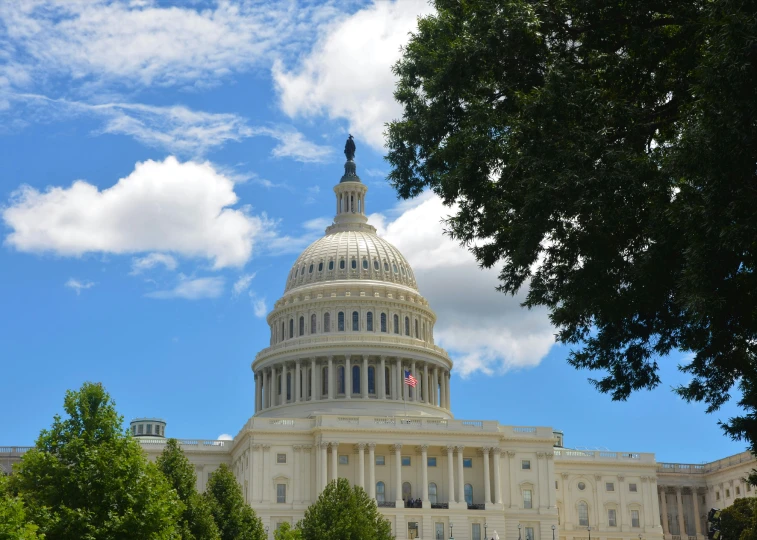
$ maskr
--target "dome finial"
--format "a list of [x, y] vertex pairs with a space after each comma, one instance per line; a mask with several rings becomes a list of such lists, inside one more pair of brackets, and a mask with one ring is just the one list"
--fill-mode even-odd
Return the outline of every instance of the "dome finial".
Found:
[[344, 153], [348, 161], [353, 161], [355, 156], [356, 146], [353, 139], [353, 137], [350, 133], [345, 145]]

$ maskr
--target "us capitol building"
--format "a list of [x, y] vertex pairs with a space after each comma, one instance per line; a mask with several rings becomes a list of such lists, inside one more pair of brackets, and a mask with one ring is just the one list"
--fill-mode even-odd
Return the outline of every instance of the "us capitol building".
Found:
[[[180, 440], [186, 454], [196, 468], [198, 489], [203, 491], [210, 475], [222, 462], [232, 467], [246, 499], [269, 529], [269, 537], [281, 522], [296, 523], [329, 482], [340, 476], [365, 489], [388, 519], [397, 538], [478, 540], [495, 537], [511, 540], [663, 540], [703, 540], [707, 533], [706, 514], [710, 507], [725, 507], [738, 497], [754, 495], [743, 479], [756, 464], [748, 452], [705, 465], [659, 464], [652, 453], [589, 451], [566, 448], [562, 433], [549, 427], [509, 426], [488, 420], [465, 420], [453, 418], [449, 376], [454, 365], [445, 351], [434, 344], [435, 313], [418, 289], [411, 266], [396, 248], [378, 236], [366, 218], [366, 187], [357, 176], [351, 137], [343, 176], [334, 189], [336, 204], [333, 224], [297, 258], [287, 278], [284, 293], [268, 316], [270, 345], [258, 353], [252, 365], [255, 383], [255, 413], [231, 441]], [[134, 419], [130, 427], [152, 459], [164, 448], [166, 423], [160, 419]], [[24, 449], [0, 448], [0, 466], [8, 462]], [[419, 381], [415, 389], [403, 383], [407, 370]]]

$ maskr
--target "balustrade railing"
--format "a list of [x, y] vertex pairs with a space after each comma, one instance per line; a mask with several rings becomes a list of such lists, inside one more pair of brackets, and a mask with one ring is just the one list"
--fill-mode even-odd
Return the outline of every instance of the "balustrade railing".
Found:
[[665, 473], [686, 474], [704, 474], [744, 463], [755, 462], [755, 457], [748, 451], [733, 456], [708, 463], [700, 464], [674, 463], [668, 463], [662, 462], [657, 464], [657, 472]]
[[396, 506], [396, 502], [394, 501], [385, 501], [383, 502], [379, 502], [378, 501], [377, 506], [381, 508], [395, 508]]
[[468, 504], [467, 506], [468, 510], [485, 510], [485, 504], [483, 503], [476, 503], [474, 504]]
[[554, 456], [559, 459], [615, 460], [629, 460], [647, 462], [654, 462], [654, 454], [648, 453], [634, 453], [620, 452], [598, 451], [575, 450], [569, 449], [554, 449]]

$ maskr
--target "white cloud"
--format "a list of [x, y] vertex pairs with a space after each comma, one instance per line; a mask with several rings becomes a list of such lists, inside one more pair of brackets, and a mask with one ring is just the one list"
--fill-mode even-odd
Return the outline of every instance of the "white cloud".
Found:
[[192, 279], [182, 276], [178, 284], [172, 289], [156, 291], [148, 293], [144, 296], [157, 299], [182, 299], [195, 300], [211, 298], [217, 298], [222, 295], [225, 282], [223, 278], [219, 277], [196, 278]]
[[330, 118], [348, 120], [350, 132], [377, 149], [383, 148], [385, 123], [401, 115], [401, 109], [393, 97], [395, 78], [390, 68], [400, 57], [400, 47], [407, 43], [409, 33], [417, 28], [416, 17], [433, 12], [427, 0], [410, 0], [396, 1], [376, 0], [369, 6], [331, 25], [324, 27], [320, 38], [310, 53], [295, 69], [288, 70], [281, 61], [274, 64], [273, 75], [280, 97], [280, 106], [290, 116], [313, 116], [325, 114]]
[[250, 286], [252, 281], [255, 277], [256, 273], [251, 273], [240, 276], [233, 286], [232, 291], [233, 296], [237, 297], [244, 292], [248, 290]]
[[554, 329], [549, 322], [547, 310], [543, 308], [528, 310], [521, 307], [522, 296], [511, 297], [497, 291], [497, 270], [480, 270], [474, 256], [443, 233], [444, 227], [442, 219], [456, 210], [445, 207], [438, 197], [428, 193], [417, 199], [401, 203], [391, 218], [377, 213], [369, 217], [381, 235], [400, 249], [412, 266], [421, 291], [437, 314], [438, 318], [434, 333], [438, 344], [448, 349], [455, 362], [456, 369], [463, 377], [477, 371], [489, 374], [539, 365], [554, 343]]
[[168, 270], [172, 271], [177, 268], [178, 264], [175, 258], [170, 255], [162, 253], [151, 253], [143, 257], [137, 257], [132, 260], [132, 269], [130, 273], [132, 275], [138, 275], [144, 271], [149, 270], [157, 266], [161, 265]]
[[233, 437], [229, 434], [224, 433], [220, 435], [219, 435], [216, 440], [232, 441], [233, 439]]
[[251, 256], [256, 239], [274, 237], [273, 224], [264, 214], [257, 216], [251, 215], [248, 208], [230, 208], [238, 202], [233, 182], [219, 173], [209, 163], [181, 162], [170, 156], [163, 161], [147, 161], [136, 164], [134, 172], [103, 191], [80, 179], [67, 188], [53, 187], [41, 192], [29, 186], [22, 186], [12, 196], [9, 205], [2, 209], [2, 218], [12, 231], [4, 241], [8, 245], [25, 252], [51, 252], [64, 256], [78, 256], [88, 253], [104, 253], [119, 254], [147, 252], [166, 252], [211, 260], [214, 268], [243, 265]]
[[0, 26], [4, 26], [4, 36], [0, 36], [0, 53], [7, 59], [0, 71], [0, 86], [17, 86], [33, 80], [62, 75], [83, 88], [116, 82], [128, 86], [182, 85], [201, 88], [217, 84], [231, 74], [268, 64], [272, 54], [295, 54], [294, 45], [309, 38], [313, 30], [334, 16], [335, 10], [331, 3], [299, 5], [291, 1], [274, 3], [239, 0], [220, 0], [209, 5], [175, 2], [161, 7], [158, 2], [132, 2], [124, 0], [26, 0], [19, 2], [0, 2]]
[[279, 144], [272, 150], [272, 155], [279, 158], [286, 157], [305, 163], [319, 163], [327, 161], [332, 153], [332, 148], [318, 145], [307, 140], [302, 133], [290, 128], [279, 127], [273, 128], [261, 127], [257, 127], [252, 130], [255, 135], [266, 135], [278, 140]]
[[255, 316], [259, 318], [265, 318], [268, 312], [268, 307], [267, 307], [265, 298], [259, 298], [253, 294], [251, 294], [253, 304], [253, 308]]
[[77, 296], [80, 295], [81, 291], [94, 287], [96, 283], [89, 281], [82, 281], [74, 278], [70, 278], [65, 284], [64, 286], [72, 289], [76, 291]]

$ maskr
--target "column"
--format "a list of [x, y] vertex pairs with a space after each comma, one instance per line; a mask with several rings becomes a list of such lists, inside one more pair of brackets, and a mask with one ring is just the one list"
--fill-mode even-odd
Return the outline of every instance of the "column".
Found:
[[677, 486], [676, 491], [676, 495], [678, 515], [679, 533], [682, 537], [686, 536], [685, 523], [683, 511], [682, 496], [682, 488]]
[[397, 371], [397, 375], [396, 379], [397, 387], [397, 400], [401, 401], [405, 399], [404, 382], [404, 376], [401, 357], [396, 359]]
[[[416, 367], [416, 362], [417, 361], [413, 360], [411, 366], [411, 371], [412, 375], [416, 380], [416, 386], [417, 387], [413, 388], [412, 395], [413, 399], [411, 400], [415, 402], [419, 401], [419, 396], [420, 382], [418, 379]], [[407, 389], [410, 391], [410, 388]]]
[[323, 491], [327, 484], [328, 480], [328, 449], [329, 443], [325, 442], [321, 442], [320, 445], [321, 469], [319, 492]]
[[271, 466], [270, 445], [262, 445], [262, 468], [261, 481], [263, 485], [262, 494], [262, 502], [276, 502], [271, 500], [271, 486], [268, 478], [266, 472], [271, 470]]
[[381, 355], [380, 360], [380, 369], [378, 379], [379, 383], [379, 387], [377, 395], [378, 395], [380, 399], [387, 399], [386, 392], [385, 367], [385, 363], [386, 357]]
[[518, 507], [518, 497], [517, 492], [518, 486], [516, 481], [515, 464], [515, 460], [516, 452], [512, 451], [507, 451], [508, 463], [508, 482], [510, 486], [509, 495], [509, 508]]
[[368, 493], [371, 498], [375, 500], [376, 496], [376, 490], [375, 467], [375, 443], [368, 443], [369, 455], [369, 480]]
[[395, 456], [395, 497], [397, 508], [400, 508], [400, 504], [402, 501], [402, 486], [401, 463], [401, 454], [402, 444], [397, 443], [393, 445]]
[[431, 404], [431, 399], [432, 387], [430, 379], [430, 371], [428, 368], [428, 363], [424, 362], [423, 370], [424, 374], [423, 380], [424, 382], [423, 387], [424, 385], [424, 396], [426, 404]]
[[694, 513], [694, 517], [695, 533], [697, 537], [702, 535], [700, 519], [700, 514], [698, 498], [698, 493], [696, 488], [692, 488], [693, 506]]
[[279, 388], [278, 381], [278, 370], [275, 366], [271, 368], [272, 374], [272, 406], [276, 406], [279, 405], [279, 396], [278, 392]]
[[258, 463], [259, 459], [258, 454], [259, 444], [252, 444], [250, 457], [251, 461], [249, 474], [250, 478], [250, 500], [256, 502], [260, 499], [256, 497], [258, 490], [256, 489], [258, 477]]
[[327, 395], [329, 400], [334, 400], [334, 384], [335, 380], [333, 366], [333, 356], [328, 356], [327, 381]]
[[285, 361], [282, 365], [282, 395], [281, 400], [282, 404], [288, 403], [288, 390], [287, 392], [288, 387], [287, 383], [288, 373], [287, 367]]
[[494, 497], [495, 495], [494, 504], [502, 504], [501, 476], [501, 450], [498, 446], [493, 448], [494, 472]]
[[439, 387], [440, 385], [440, 408], [446, 408], [446, 380], [444, 370], [440, 374]]
[[[361, 384], [361, 396], [364, 400], [369, 397], [368, 379], [368, 356], [363, 354], [362, 359]], [[376, 383], [376, 378], [374, 375], [374, 386]]]
[[488, 505], [492, 502], [491, 499], [491, 486], [489, 466], [490, 452], [490, 447], [483, 447], [482, 450], [484, 467], [483, 465], [484, 487], [484, 503]]
[[464, 486], [464, 477], [463, 456], [464, 446], [457, 446], [456, 449], [458, 458], [457, 462], [458, 466], [458, 495], [458, 501], [462, 503], [466, 502], [465, 501]]
[[447, 371], [445, 372], [446, 388], [446, 409], [451, 411], [451, 373]]
[[300, 473], [302, 485], [301, 494], [301, 502], [306, 502], [312, 499], [311, 472], [313, 470], [310, 451], [312, 450], [312, 445], [303, 445], [302, 448], [303, 453], [301, 462]]
[[663, 530], [664, 535], [669, 535], [669, 528], [667, 507], [666, 494], [666, 490], [663, 485], [660, 489], [661, 506], [662, 514], [661, 518]]
[[618, 485], [620, 504], [620, 508], [617, 516], [616, 517], [618, 521], [617, 524], [619, 531], [624, 532], [624, 525], [626, 520], [624, 518], [626, 510], [625, 495], [625, 490], [624, 483], [625, 477], [622, 475], [618, 475]]
[[[317, 384], [317, 380], [316, 373], [317, 373], [316, 358], [312, 356], [311, 361], [310, 377], [311, 391], [311, 395], [310, 400], [312, 401], [316, 400], [316, 396], [320, 395], [318, 392], [320, 388]], [[307, 396], [307, 390], [306, 393]]]
[[438, 386], [439, 376], [439, 371], [438, 367], [434, 367], [433, 372], [433, 382], [432, 386], [433, 400], [432, 404], [435, 406], [439, 406], [439, 390]]
[[446, 446], [447, 453], [448, 475], [448, 488], [449, 492], [448, 497], [448, 503], [456, 503], [455, 492], [454, 474], [454, 470], [453, 455], [454, 447], [453, 445]]
[[361, 488], [365, 489], [365, 456], [364, 452], [365, 448], [365, 443], [357, 443], [358, 457], [358, 465], [359, 469], [358, 474], [358, 484]]
[[427, 455], [428, 445], [420, 445], [421, 455], [422, 479], [421, 494], [421, 498], [423, 507], [430, 507], [428, 489], [428, 459]]
[[410, 389], [409, 385], [405, 384], [405, 366], [401, 366], [400, 384], [402, 385], [403, 391], [403, 398], [406, 402], [410, 400]]
[[261, 378], [259, 373], [255, 373], [254, 381], [255, 383], [255, 414], [261, 410], [260, 397], [261, 399]]
[[301, 395], [302, 391], [301, 384], [301, 359], [296, 359], [295, 376], [295, 382], [294, 386], [295, 390], [295, 398], [293, 401], [297, 403], [301, 402]]
[[298, 466], [300, 463], [300, 457], [301, 445], [293, 445], [293, 469], [294, 473], [292, 479], [292, 489], [293, 487], [292, 500], [294, 504], [301, 500], [300, 491], [301, 493], [301, 484], [304, 479], [302, 475], [298, 474]]
[[330, 480], [336, 480], [339, 478], [338, 473], [338, 448], [339, 442], [330, 442], [331, 452], [331, 475]]
[[345, 399], [351, 399], [352, 391], [352, 383], [351, 362], [351, 358], [348, 354], [345, 358]]
[[548, 492], [549, 508], [553, 509], [557, 508], [557, 490], [552, 488], [552, 482], [556, 476], [555, 472], [554, 459], [554, 452], [549, 452], [546, 454], [547, 462], [547, 486]]

